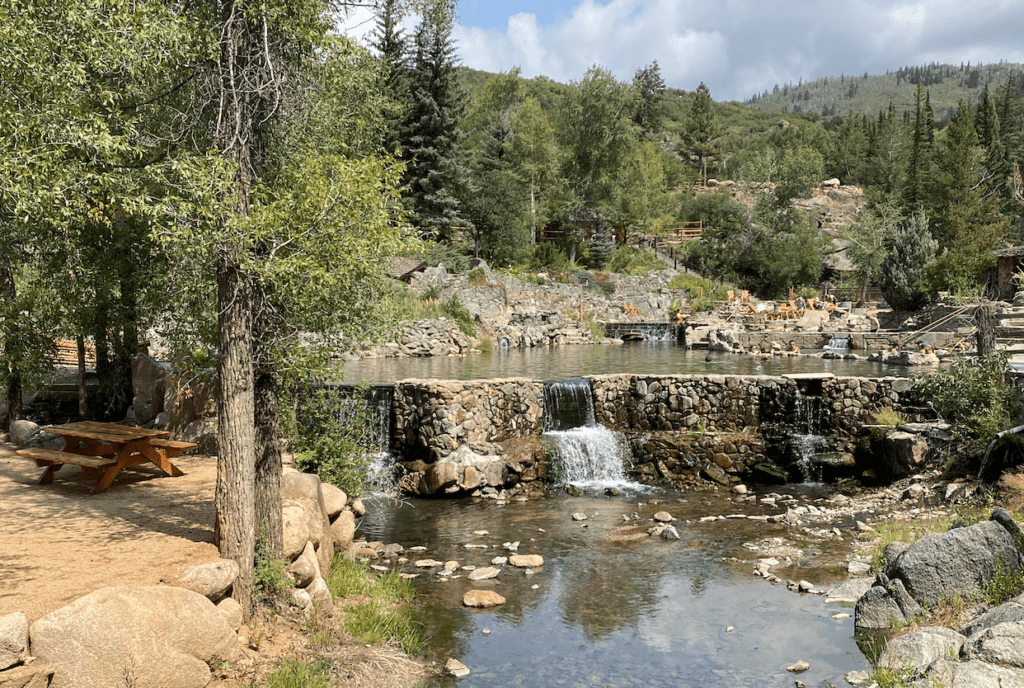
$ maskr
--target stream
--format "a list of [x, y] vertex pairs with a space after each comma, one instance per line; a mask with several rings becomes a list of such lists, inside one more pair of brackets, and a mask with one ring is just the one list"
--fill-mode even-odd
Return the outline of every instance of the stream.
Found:
[[[808, 686], [844, 685], [844, 673], [869, 668], [854, 639], [853, 619], [833, 620], [831, 615], [853, 609], [825, 604], [824, 597], [795, 593], [751, 575], [751, 565], [729, 563], [745, 542], [786, 534], [785, 525], [742, 520], [699, 523], [699, 518], [716, 513], [733, 514], [739, 507], [725, 493], [626, 488], [617, 496], [606, 496], [596, 489], [576, 499], [560, 493], [543, 499], [505, 504], [486, 499], [373, 501], [356, 537], [410, 546], [426, 546], [426, 552], [406, 552], [400, 571], [417, 574], [418, 598], [434, 661], [441, 667], [449, 656], [459, 659], [473, 672], [465, 679], [437, 678], [433, 686], [664, 686], [683, 687], [792, 686], [797, 678]], [[503, 564], [498, 578], [470, 583], [465, 570], [442, 582], [434, 569], [415, 569], [416, 559], [455, 560], [464, 566], [490, 566], [492, 558], [511, 554], [505, 544], [519, 541], [518, 554], [542, 554], [545, 565], [531, 573]], [[501, 608], [478, 611], [462, 607], [462, 596], [472, 588], [491, 588], [508, 600]], [[647, 535], [654, 512], [665, 510], [673, 515], [681, 540], [671, 541]], [[785, 668], [799, 660], [810, 662], [811, 670], [796, 676]], [[586, 513], [587, 521], [573, 521], [574, 513]], [[816, 583], [823, 571], [806, 571]], [[755, 501], [747, 510], [761, 514]]]

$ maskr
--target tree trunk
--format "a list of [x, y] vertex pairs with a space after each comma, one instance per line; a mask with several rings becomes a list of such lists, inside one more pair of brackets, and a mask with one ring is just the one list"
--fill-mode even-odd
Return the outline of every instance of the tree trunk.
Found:
[[84, 338], [81, 334], [76, 337], [78, 366], [78, 411], [80, 419], [84, 420], [88, 419], [88, 400], [86, 364], [86, 348]]
[[233, 586], [232, 597], [241, 604], [245, 620], [250, 617], [253, 605], [252, 588], [255, 551], [255, 515], [254, 506], [255, 458], [253, 374], [251, 339], [250, 281], [237, 267], [238, 249], [223, 248], [217, 264], [219, 353], [218, 364], [220, 391], [218, 402], [218, 467], [215, 500], [216, 512], [215, 537], [221, 556], [238, 562], [240, 573]]
[[256, 309], [254, 320], [254, 417], [256, 450], [255, 459], [255, 518], [257, 527], [267, 552], [275, 558], [282, 556], [283, 550], [282, 499], [281, 493], [282, 469], [279, 417], [279, 376], [275, 373], [270, 355], [263, 343], [273, 336], [273, 323], [264, 293], [259, 295], [265, 300]]
[[[0, 419], [3, 431], [9, 430], [11, 423], [22, 418], [22, 379], [15, 363], [9, 374], [7, 382], [7, 406], [8, 412], [6, 418]], [[5, 303], [13, 303], [16, 298], [16, 286], [14, 282], [10, 259], [7, 247], [2, 247], [0, 255], [0, 289]]]
[[535, 245], [538, 239], [537, 234], [536, 208], [534, 176], [531, 172], [531, 185], [530, 189], [531, 207], [531, 244]]
[[979, 356], [985, 356], [996, 351], [995, 319], [995, 307], [991, 302], [985, 301], [978, 306], [975, 314], [975, 318], [978, 330], [977, 335], [977, 351]]

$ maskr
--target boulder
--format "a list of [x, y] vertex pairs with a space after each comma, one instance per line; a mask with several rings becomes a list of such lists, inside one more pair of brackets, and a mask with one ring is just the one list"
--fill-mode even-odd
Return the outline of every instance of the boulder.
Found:
[[357, 498], [351, 502], [351, 510], [356, 517], [361, 517], [366, 514], [366, 510], [364, 505], [361, 499]]
[[885, 475], [894, 480], [904, 478], [917, 471], [924, 462], [928, 455], [929, 447], [926, 439], [919, 435], [899, 430], [888, 430], [885, 435], [882, 444], [881, 461]]
[[295, 579], [295, 586], [305, 588], [311, 584], [316, 578], [320, 577], [320, 571], [318, 561], [315, 553], [313, 543], [307, 542], [302, 552], [287, 568], [287, 572], [292, 574]]
[[164, 391], [166, 380], [167, 366], [158, 362], [146, 354], [139, 352], [133, 359], [131, 364], [133, 395], [134, 393], [133, 406], [137, 423], [141, 425], [147, 424], [163, 411]]
[[919, 683], [922, 688], [932, 688], [932, 686], [949, 686], [953, 688], [979, 688], [983, 687], [1006, 688], [1024, 688], [1024, 673], [1016, 669], [994, 665], [978, 660], [973, 659], [960, 663], [944, 660], [935, 662], [924, 679]]
[[906, 621], [905, 617], [896, 601], [883, 586], [873, 586], [859, 598], [855, 607], [855, 627], [861, 629], [889, 629], [895, 621]]
[[463, 601], [464, 606], [478, 608], [488, 608], [502, 605], [506, 602], [505, 598], [492, 590], [471, 590], [464, 594]]
[[215, 456], [219, 454], [218, 425], [216, 417], [198, 419], [185, 426], [180, 432], [176, 433], [176, 439], [197, 444], [196, 453]]
[[[213, 439], [214, 449], [210, 452], [200, 447], [200, 453], [216, 454], [216, 401], [219, 391], [217, 381], [195, 379], [186, 384], [166, 384], [165, 389], [163, 406], [167, 421], [167, 428], [175, 438], [187, 441], [196, 441], [191, 439], [186, 440], [184, 435], [186, 428], [203, 419], [213, 420]], [[201, 422], [196, 428], [203, 427]]]
[[900, 579], [917, 602], [931, 605], [954, 594], [970, 595], [976, 592], [982, 584], [993, 579], [1000, 566], [1017, 572], [1022, 569], [1021, 555], [1014, 544], [1014, 536], [996, 519], [963, 528], [958, 528], [942, 533], [929, 535], [911, 544], [885, 567], [884, 573], [891, 580]]
[[313, 605], [325, 612], [332, 615], [334, 611], [334, 601], [326, 582], [322, 577], [318, 577], [314, 582], [305, 588], [305, 592], [309, 595]]
[[543, 566], [544, 562], [542, 555], [521, 555], [517, 554], [510, 557], [509, 562], [511, 565], [519, 568], [537, 568]]
[[421, 489], [423, 494], [428, 495], [434, 494], [456, 483], [458, 479], [458, 470], [456, 465], [452, 463], [443, 461], [430, 465], [427, 469], [421, 482]]
[[1018, 668], [1024, 668], [1024, 621], [1009, 621], [994, 625], [978, 632], [969, 639], [968, 646], [971, 657], [985, 662]]
[[293, 560], [301, 554], [306, 545], [310, 541], [309, 520], [302, 504], [295, 500], [284, 500], [282, 506], [283, 549], [282, 554], [289, 561]]
[[217, 603], [216, 607], [218, 611], [228, 623], [231, 628], [237, 632], [244, 622], [243, 610], [240, 604], [233, 598], [227, 597]]
[[332, 569], [335, 550], [333, 538], [326, 535], [315, 549], [316, 557], [321, 574], [326, 577]]
[[35, 621], [31, 626], [31, 653], [54, 668], [53, 688], [105, 688], [125, 684], [127, 678], [135, 688], [202, 688], [211, 681], [210, 665], [233, 660], [239, 650], [235, 632], [209, 599], [193, 591], [171, 586], [117, 587], [98, 590]]
[[239, 567], [235, 561], [222, 559], [217, 561], [195, 566], [187, 570], [179, 582], [181, 586], [204, 596], [216, 603], [228, 593], [239, 574]]
[[336, 550], [345, 551], [351, 545], [355, 531], [355, 515], [350, 511], [342, 511], [332, 524], [329, 531]]
[[344, 509], [347, 503], [347, 496], [345, 492], [336, 486], [329, 483], [321, 483], [321, 491], [327, 515], [327, 517], [332, 519], [339, 515]]
[[31, 421], [25, 420], [15, 420], [10, 423], [9, 436], [9, 441], [16, 446], [20, 446], [26, 443], [30, 437], [39, 431], [40, 426]]
[[870, 578], [852, 578], [829, 589], [826, 593], [826, 604], [844, 604], [857, 603], [860, 598], [873, 586]]
[[26, 616], [21, 611], [0, 617], [0, 671], [24, 661], [28, 655], [29, 639], [29, 628]]
[[879, 667], [897, 670], [911, 668], [917, 671], [922, 671], [938, 659], [949, 657], [957, 657], [966, 640], [965, 637], [948, 628], [933, 626], [927, 626], [908, 634], [894, 638], [887, 643], [877, 661]]
[[1024, 621], [1024, 605], [1014, 601], [1010, 601], [989, 610], [966, 625], [960, 632], [969, 638], [987, 629], [1003, 623]]

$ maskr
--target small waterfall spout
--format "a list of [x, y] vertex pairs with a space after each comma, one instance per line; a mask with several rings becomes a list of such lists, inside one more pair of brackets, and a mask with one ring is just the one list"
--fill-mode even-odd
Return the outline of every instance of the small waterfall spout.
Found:
[[817, 432], [821, 424], [821, 397], [804, 396], [797, 387], [794, 403], [794, 429], [791, 437], [792, 445], [797, 461], [797, 465], [802, 475], [802, 480], [806, 483], [820, 483], [822, 479], [822, 466], [820, 462], [815, 460], [822, 444], [829, 439]]
[[850, 337], [833, 337], [824, 348], [824, 350], [839, 353], [845, 353], [849, 352], [850, 346]]
[[558, 456], [557, 471], [561, 482], [604, 487], [627, 485], [622, 459], [629, 454], [624, 436], [596, 423], [591, 389], [588, 380], [573, 379], [544, 383], [544, 436], [553, 444]]

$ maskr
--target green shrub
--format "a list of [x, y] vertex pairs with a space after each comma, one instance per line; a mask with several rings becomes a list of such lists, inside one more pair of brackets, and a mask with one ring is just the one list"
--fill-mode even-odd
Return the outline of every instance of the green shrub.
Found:
[[985, 583], [981, 587], [982, 596], [986, 603], [993, 607], [1012, 599], [1024, 591], [1024, 572], [1012, 569], [1006, 566], [1002, 562], [997, 560], [996, 565], [997, 570], [993, 579]]
[[589, 316], [584, 319], [584, 324], [590, 332], [592, 336], [595, 340], [603, 339], [606, 335], [606, 329], [604, 324]]
[[457, 296], [453, 294], [450, 298], [442, 303], [442, 311], [446, 317], [455, 321], [458, 325], [461, 331], [468, 336], [474, 336], [476, 328], [472, 316]]
[[381, 449], [377, 446], [376, 424], [371, 421], [370, 410], [363, 400], [367, 391], [366, 387], [358, 388], [353, 398], [347, 398], [342, 390], [327, 388], [306, 388], [301, 391], [296, 413], [295, 432], [296, 464], [300, 471], [317, 474], [322, 481], [338, 486], [351, 496], [363, 493], [371, 454]]
[[541, 242], [534, 247], [533, 254], [529, 262], [530, 269], [535, 271], [544, 270], [551, 272], [563, 272], [569, 269], [570, 264], [567, 253], [554, 243], [550, 242]]
[[[683, 290], [688, 292], [690, 309], [695, 312], [708, 311], [712, 310], [717, 302], [728, 299], [728, 287], [722, 283], [715, 284], [708, 280], [689, 274], [679, 274], [668, 285], [668, 289]], [[675, 308], [677, 313], [679, 308]]]
[[607, 270], [611, 272], [629, 275], [642, 276], [653, 270], [662, 269], [666, 267], [663, 261], [656, 256], [654, 252], [625, 245], [620, 245], [611, 256], [607, 263]]
[[470, 257], [462, 247], [450, 244], [428, 242], [423, 252], [422, 258], [431, 266], [443, 265], [450, 273], [463, 273], [469, 270]]
[[879, 281], [883, 295], [889, 305], [896, 310], [915, 310], [925, 305], [932, 297], [927, 285], [927, 267], [935, 257], [938, 243], [932, 236], [928, 228], [928, 222], [923, 213], [917, 213], [906, 222], [899, 225], [892, 231], [887, 248], [887, 254], [882, 264]]
[[252, 588], [256, 601], [262, 603], [271, 603], [284, 592], [294, 586], [287, 574], [286, 570], [288, 563], [284, 558], [275, 558], [267, 546], [265, 534], [267, 524], [263, 525], [256, 541]]
[[995, 435], [1011, 426], [1019, 411], [1019, 405], [1015, 388], [1007, 380], [1006, 375], [1009, 371], [1009, 355], [1001, 351], [986, 356], [970, 359], [958, 357], [953, 361], [949, 369], [935, 372], [922, 377], [917, 383], [916, 391], [921, 399], [931, 403], [937, 412], [954, 425], [961, 436], [970, 442], [971, 449], [981, 451]]

